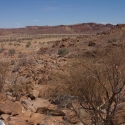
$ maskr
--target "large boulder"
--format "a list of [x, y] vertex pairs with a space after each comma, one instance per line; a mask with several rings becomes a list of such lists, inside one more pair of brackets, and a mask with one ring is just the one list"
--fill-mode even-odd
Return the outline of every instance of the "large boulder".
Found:
[[22, 105], [18, 102], [13, 102], [8, 100], [2, 103], [0, 103], [0, 114], [6, 114], [17, 115], [22, 114]]
[[[44, 120], [45, 120], [45, 116], [43, 114], [33, 113], [31, 117], [29, 118], [28, 122], [33, 123], [35, 124], [33, 125], [36, 125], [40, 123]], [[23, 125], [23, 124], [22, 123], [22, 125]]]
[[11, 117], [11, 121], [10, 119], [9, 125], [35, 125], [31, 122], [27, 122], [29, 121], [23, 119], [19, 116], [18, 116]]

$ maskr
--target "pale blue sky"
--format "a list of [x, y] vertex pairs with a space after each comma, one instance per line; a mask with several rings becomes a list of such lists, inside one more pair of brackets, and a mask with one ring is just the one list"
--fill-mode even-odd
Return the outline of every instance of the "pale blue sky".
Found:
[[48, 25], [58, 25], [67, 24], [86, 23], [90, 22], [101, 23], [113, 23], [111, 24], [125, 23], [125, 0], [0, 0], [0, 28], [10, 28], [30, 26], [39, 25], [37, 26]]

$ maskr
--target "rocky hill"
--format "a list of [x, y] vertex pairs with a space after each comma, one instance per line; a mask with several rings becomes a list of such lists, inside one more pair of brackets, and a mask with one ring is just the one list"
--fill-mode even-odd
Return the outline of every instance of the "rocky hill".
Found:
[[[96, 118], [100, 119], [100, 115], [105, 119], [106, 119], [107, 112], [116, 112], [111, 116], [112, 125], [124, 125], [125, 121], [125, 75], [125, 48], [125, 25], [120, 24], [115, 26], [111, 29], [95, 35], [87, 35], [82, 37], [70, 38], [62, 38], [55, 40], [53, 38], [49, 38], [50, 41], [40, 38], [38, 39], [34, 38], [30, 40], [22, 39], [18, 40], [18, 38], [10, 41], [5, 40], [0, 42], [0, 59], [0, 106], [0, 119], [7, 125], [76, 125], [84, 125], [84, 123], [91, 125], [93, 121], [91, 119], [94, 115], [95, 111], [100, 114]], [[39, 29], [41, 27], [27, 27], [23, 29], [34, 31]], [[97, 74], [103, 83], [101, 88], [101, 84], [95, 79]], [[99, 120], [99, 125], [103, 125], [103, 120]], [[110, 109], [111, 110], [107, 111], [107, 107], [110, 102]], [[88, 99], [87, 102], [83, 96], [83, 94]], [[90, 110], [90, 109], [93, 104], [95, 108]], [[90, 24], [86, 26], [90, 28]], [[83, 106], [85, 106], [90, 106], [87, 108]], [[75, 27], [79, 27], [77, 24]], [[82, 72], [84, 68], [85, 72]], [[120, 92], [117, 96], [117, 94], [120, 90]]]
[[24, 28], [18, 28], [4, 29], [0, 29], [0, 35], [26, 35], [41, 34], [94, 34], [102, 32], [105, 32], [111, 29], [113, 26], [112, 24], [108, 24], [104, 25], [105, 24], [88, 23], [84, 23], [80, 24], [70, 25], [66, 25], [50, 26], [28, 26]]

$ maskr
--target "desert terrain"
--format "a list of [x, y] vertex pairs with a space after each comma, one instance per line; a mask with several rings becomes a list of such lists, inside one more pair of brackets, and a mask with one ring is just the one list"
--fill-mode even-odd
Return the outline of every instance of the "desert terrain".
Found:
[[125, 57], [125, 24], [112, 25], [110, 24], [103, 25], [103, 24], [87, 23], [85, 24], [50, 26], [28, 26], [24, 28], [6, 29], [0, 29], [0, 119], [2, 119], [6, 125], [124, 125], [125, 123]]

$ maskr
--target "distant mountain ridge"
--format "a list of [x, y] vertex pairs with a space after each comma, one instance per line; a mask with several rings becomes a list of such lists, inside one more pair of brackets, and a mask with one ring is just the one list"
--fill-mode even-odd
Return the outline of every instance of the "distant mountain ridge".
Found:
[[12, 28], [8, 29], [0, 28], [0, 33], [1, 37], [3, 35], [28, 35], [43, 34], [95, 34], [97, 33], [109, 31], [110, 29], [114, 27], [114, 25], [110, 24], [104, 24], [88, 23], [84, 23], [80, 24], [66, 25], [48, 26], [27, 26], [23, 28]]

